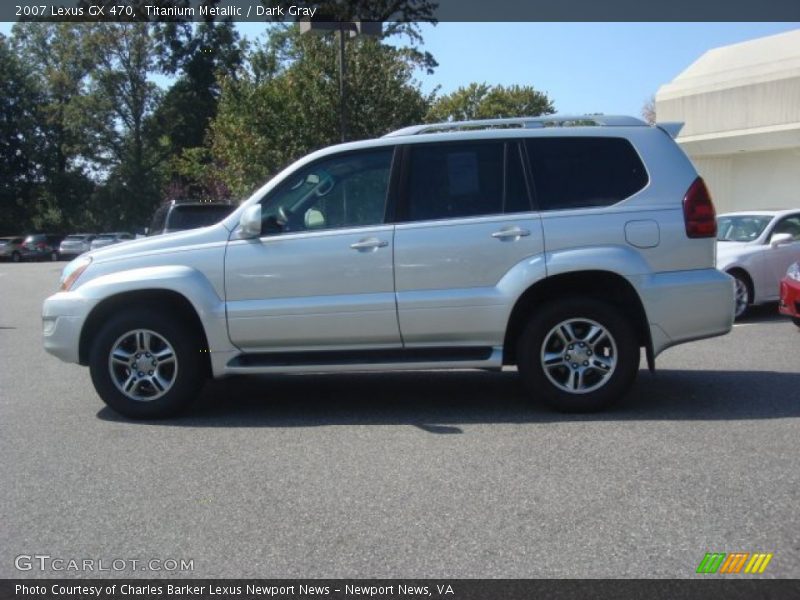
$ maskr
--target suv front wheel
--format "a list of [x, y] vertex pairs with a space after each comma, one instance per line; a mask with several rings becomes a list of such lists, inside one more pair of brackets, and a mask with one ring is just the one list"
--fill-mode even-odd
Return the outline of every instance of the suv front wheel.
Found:
[[593, 299], [571, 298], [537, 308], [519, 339], [517, 352], [519, 372], [528, 391], [535, 397], [540, 397], [548, 404], [561, 412], [587, 412], [601, 410], [626, 393], [634, 381], [639, 365], [639, 345], [632, 325], [615, 306]]
[[191, 333], [191, 329], [180, 320], [171, 315], [131, 309], [114, 317], [97, 334], [90, 352], [90, 372], [94, 386], [105, 403], [119, 413], [134, 418], [160, 418], [170, 416], [184, 408], [196, 395], [204, 380], [201, 355], [201, 342], [198, 336]]

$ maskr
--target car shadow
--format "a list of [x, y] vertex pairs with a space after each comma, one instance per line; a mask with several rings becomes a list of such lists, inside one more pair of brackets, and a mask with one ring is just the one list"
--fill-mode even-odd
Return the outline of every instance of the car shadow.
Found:
[[753, 306], [748, 309], [745, 315], [736, 320], [735, 324], [762, 323], [784, 321], [790, 320], [788, 316], [779, 313], [777, 301], [765, 304]]
[[[800, 387], [800, 374], [760, 371], [659, 370], [653, 375], [643, 369], [631, 392], [611, 409], [598, 413], [573, 415], [554, 412], [541, 403], [527, 397], [515, 372], [448, 371], [388, 373], [240, 376], [209, 382], [194, 405], [182, 415], [168, 420], [139, 422], [177, 427], [309, 427], [339, 425], [375, 425], [398, 424], [412, 425], [431, 433], [443, 434], [462, 433], [460, 425], [488, 423], [533, 423], [638, 420], [736, 420], [800, 417], [797, 391]], [[105, 407], [96, 414], [102, 420], [136, 423]]]

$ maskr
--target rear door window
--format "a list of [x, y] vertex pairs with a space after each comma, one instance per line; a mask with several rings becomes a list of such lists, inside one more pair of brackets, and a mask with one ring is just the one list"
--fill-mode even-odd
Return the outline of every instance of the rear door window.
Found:
[[448, 219], [526, 211], [531, 210], [517, 143], [511, 142], [493, 141], [413, 145], [409, 149], [406, 218], [410, 221]]
[[609, 206], [628, 198], [645, 187], [649, 180], [644, 165], [630, 142], [622, 138], [600, 137], [543, 137], [525, 140], [532, 169], [536, 199], [541, 210], [571, 209]]

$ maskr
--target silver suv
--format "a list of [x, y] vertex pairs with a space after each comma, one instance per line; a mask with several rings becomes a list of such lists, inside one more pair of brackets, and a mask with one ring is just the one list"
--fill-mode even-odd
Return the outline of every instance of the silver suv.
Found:
[[727, 333], [733, 324], [734, 280], [715, 269], [715, 210], [702, 179], [671, 137], [680, 125], [651, 126], [630, 117], [548, 117], [424, 125], [404, 129], [378, 139], [330, 147], [311, 154], [282, 171], [220, 223], [205, 228], [135, 241], [86, 254], [65, 266], [59, 292], [44, 301], [43, 322], [45, 349], [63, 360], [89, 366], [94, 386], [107, 405], [132, 418], [162, 417], [180, 410], [195, 396], [207, 375], [455, 368], [497, 369], [515, 364], [530, 395], [564, 411], [598, 410], [626, 393], [638, 371], [642, 347], [651, 369], [658, 353], [675, 344]]

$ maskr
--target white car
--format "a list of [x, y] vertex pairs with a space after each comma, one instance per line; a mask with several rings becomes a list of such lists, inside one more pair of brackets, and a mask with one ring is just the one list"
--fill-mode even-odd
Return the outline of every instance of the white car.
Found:
[[717, 268], [733, 276], [736, 283], [736, 318], [743, 316], [749, 306], [779, 300], [779, 283], [790, 265], [800, 259], [800, 209], [776, 211], [751, 211], [722, 214], [718, 216]]

